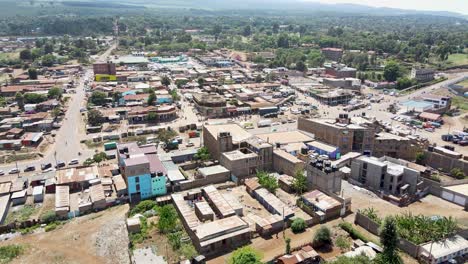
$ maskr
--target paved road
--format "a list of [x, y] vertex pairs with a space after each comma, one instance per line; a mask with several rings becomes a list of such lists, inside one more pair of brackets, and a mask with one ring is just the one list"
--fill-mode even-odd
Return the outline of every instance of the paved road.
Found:
[[[54, 139], [55, 143], [53, 143], [43, 155], [43, 158], [34, 160], [22, 161], [18, 161], [18, 169], [22, 172], [28, 166], [32, 165], [36, 167], [36, 171], [40, 171], [41, 164], [48, 163], [56, 164], [56, 162], [61, 161], [67, 163], [71, 160], [76, 158], [80, 160], [80, 163], [87, 158], [92, 156], [95, 152], [81, 148], [80, 140], [85, 136], [83, 120], [79, 109], [86, 106], [85, 97], [86, 95], [84, 87], [85, 80], [92, 79], [93, 74], [92, 69], [88, 68], [78, 82], [76, 89], [76, 94], [72, 94], [69, 102], [69, 106], [64, 118], [60, 129], [58, 130]], [[15, 168], [17, 164], [13, 163], [8, 165], [0, 166], [0, 170], [3, 170], [7, 174], [9, 170]], [[113, 45], [98, 58], [104, 60], [117, 45]], [[79, 151], [82, 155], [78, 155]]]

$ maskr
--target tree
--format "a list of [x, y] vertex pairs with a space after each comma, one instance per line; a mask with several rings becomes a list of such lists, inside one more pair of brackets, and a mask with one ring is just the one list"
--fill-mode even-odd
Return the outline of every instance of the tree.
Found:
[[264, 171], [257, 171], [257, 173], [256, 175], [259, 181], [259, 183], [262, 187], [267, 189], [269, 191], [274, 194], [279, 186], [276, 178], [273, 176]]
[[107, 95], [103, 92], [99, 91], [95, 91], [91, 94], [90, 101], [91, 103], [95, 105], [104, 105], [106, 102]]
[[175, 130], [170, 130], [162, 129], [158, 132], [158, 139], [160, 142], [169, 143], [173, 138], [177, 136], [177, 132], [173, 131]]
[[246, 37], [251, 35], [252, 32], [251, 27], [252, 26], [248, 25], [244, 27], [242, 35]]
[[261, 264], [261, 254], [249, 246], [245, 246], [243, 247], [238, 249], [234, 251], [228, 261], [229, 264]]
[[180, 99], [180, 97], [177, 91], [177, 89], [174, 89], [170, 91], [171, 96], [173, 101], [179, 101]]
[[104, 118], [101, 112], [97, 110], [93, 109], [89, 111], [88, 112], [88, 123], [93, 126], [97, 126], [102, 124], [104, 122]]
[[24, 97], [22, 93], [18, 92], [15, 95], [15, 100], [17, 103], [18, 107], [22, 110], [24, 110]]
[[207, 147], [202, 147], [198, 149], [196, 155], [195, 153], [194, 158], [198, 160], [205, 161], [209, 160], [211, 157], [211, 156]]
[[413, 80], [407, 77], [402, 77], [397, 79], [397, 89], [404, 89], [410, 87], [414, 84]]
[[404, 263], [397, 252], [398, 236], [396, 220], [392, 217], [386, 217], [382, 225], [380, 232], [380, 241], [383, 246], [383, 252], [376, 259], [376, 263], [400, 264]]
[[300, 233], [304, 232], [307, 226], [305, 220], [301, 218], [295, 218], [291, 224], [291, 229], [296, 235], [296, 233]]
[[466, 177], [462, 169], [458, 168], [453, 168], [450, 172], [451, 175], [457, 179], [464, 179]]
[[149, 112], [147, 116], [147, 120], [150, 122], [156, 122], [158, 118], [158, 115], [154, 112]]
[[55, 56], [51, 54], [47, 54], [42, 57], [41, 62], [42, 66], [49, 67], [53, 66], [54, 62], [55, 64], [56, 58]]
[[158, 228], [160, 232], [165, 233], [173, 232], [177, 226], [178, 218], [177, 213], [175, 209], [172, 205], [165, 205], [158, 210], [159, 219], [158, 224]]
[[56, 99], [59, 100], [62, 96], [63, 92], [61, 88], [58, 87], [55, 87], [51, 88], [48, 92], [48, 98]]
[[105, 160], [107, 160], [107, 156], [105, 152], [99, 152], [101, 153], [97, 153], [93, 155], [93, 158], [94, 162], [98, 163], [98, 164]]
[[316, 232], [313, 239], [313, 243], [319, 246], [326, 244], [331, 244], [331, 233], [330, 229], [326, 226], [324, 226], [322, 225]]
[[29, 104], [35, 104], [40, 103], [47, 100], [47, 98], [45, 95], [33, 93], [26, 93], [28, 94], [24, 94], [24, 103]]
[[59, 116], [60, 116], [61, 113], [61, 109], [59, 107], [55, 107], [52, 111], [51, 113], [52, 117], [57, 118]]
[[293, 181], [292, 184], [293, 189], [300, 195], [308, 189], [307, 184], [307, 178], [303, 170], [297, 170]]
[[154, 104], [156, 100], [156, 96], [155, 91], [151, 89], [147, 100], [147, 103], [149, 106], [154, 105]]
[[423, 152], [420, 152], [416, 153], [416, 163], [422, 165], [424, 165], [425, 155], [425, 153]]
[[283, 33], [284, 34], [281, 34], [278, 38], [277, 42], [277, 46], [280, 48], [289, 48], [289, 39], [288, 35], [287, 35]]
[[198, 81], [199, 88], [203, 88], [205, 81], [205, 79], [201, 77], [199, 79], [198, 77], [197, 83]]
[[339, 247], [342, 252], [346, 252], [345, 251], [350, 249], [351, 248], [351, 244], [348, 239], [344, 236], [343, 235], [339, 235], [336, 240], [335, 242], [337, 247]]
[[161, 80], [161, 83], [165, 86], [169, 86], [171, 83], [171, 81], [169, 77], [167, 76], [163, 76]]
[[258, 83], [264, 82], [263, 81], [263, 79], [261, 75], [259, 73], [255, 78], [255, 82]]
[[274, 23], [272, 27], [272, 30], [274, 34], [277, 34], [279, 31], [279, 25], [276, 23]]
[[285, 243], [286, 241], [286, 248], [285, 250], [286, 254], [290, 254], [291, 252], [291, 246], [290, 244], [291, 240], [290, 238], [286, 238]]
[[20, 52], [20, 59], [23, 60], [31, 60], [32, 58], [32, 54], [30, 49], [25, 49]]
[[386, 80], [391, 82], [395, 81], [402, 75], [402, 71], [399, 64], [397, 62], [393, 61], [389, 61], [385, 66], [383, 75]]
[[37, 70], [34, 68], [30, 68], [29, 67], [28, 72], [29, 79], [33, 80], [37, 80], [38, 76]]
[[304, 72], [308, 69], [307, 68], [304, 62], [302, 61], [298, 61], [296, 64], [296, 70], [303, 72]]

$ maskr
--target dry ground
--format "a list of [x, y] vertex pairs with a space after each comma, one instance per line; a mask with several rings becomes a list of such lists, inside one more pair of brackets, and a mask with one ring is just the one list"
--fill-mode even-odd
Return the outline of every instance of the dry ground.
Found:
[[26, 246], [26, 252], [18, 258], [11, 263], [48, 263], [67, 264], [84, 263], [88, 264], [93, 263], [115, 264], [122, 263], [130, 263], [128, 248], [129, 241], [125, 221], [125, 215], [128, 210], [128, 205], [113, 207], [101, 212], [88, 215], [74, 219], [54, 230], [49, 232], [41, 232], [17, 237], [2, 243], [7, 244], [20, 244]]

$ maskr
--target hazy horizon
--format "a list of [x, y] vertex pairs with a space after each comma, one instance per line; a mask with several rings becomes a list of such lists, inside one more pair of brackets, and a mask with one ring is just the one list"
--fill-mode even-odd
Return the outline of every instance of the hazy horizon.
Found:
[[408, 9], [422, 11], [446, 11], [460, 13], [468, 16], [468, 0], [450, 0], [442, 1], [438, 0], [434, 1], [408, 0], [301, 0], [307, 2], [318, 2], [324, 4], [356, 4], [369, 6], [374, 7], [383, 7], [403, 9]]

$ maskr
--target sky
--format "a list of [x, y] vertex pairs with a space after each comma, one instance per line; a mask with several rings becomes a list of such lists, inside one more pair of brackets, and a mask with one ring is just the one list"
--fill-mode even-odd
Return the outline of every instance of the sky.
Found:
[[450, 11], [464, 14], [468, 14], [468, 0], [306, 0], [308, 1], [312, 1], [330, 4], [337, 3], [347, 3], [358, 4], [376, 7], [387, 7], [405, 9], [419, 10], [430, 11]]

